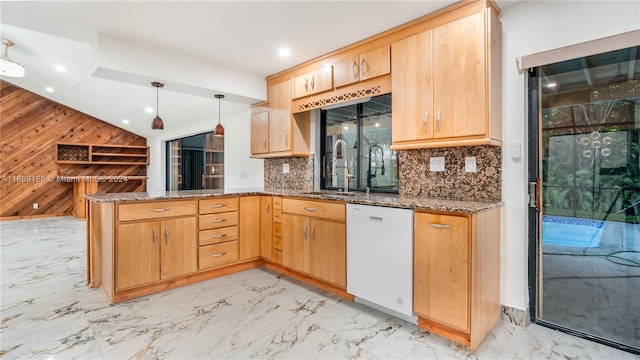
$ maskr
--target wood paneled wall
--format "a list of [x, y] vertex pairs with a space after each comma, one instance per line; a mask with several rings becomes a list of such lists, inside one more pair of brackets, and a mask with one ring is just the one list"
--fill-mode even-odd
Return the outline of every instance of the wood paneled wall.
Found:
[[[18, 87], [4, 81], [0, 81], [0, 219], [45, 216], [71, 215], [73, 208], [73, 183], [60, 177], [73, 176], [99, 176], [103, 177], [98, 186], [98, 193], [112, 192], [145, 191], [146, 181], [124, 181], [118, 176], [147, 176], [146, 165], [127, 166], [123, 165], [77, 165], [56, 163], [56, 143], [85, 143], [131, 145], [146, 145], [146, 138], [137, 135]], [[38, 203], [38, 209], [33, 208], [33, 203]]]

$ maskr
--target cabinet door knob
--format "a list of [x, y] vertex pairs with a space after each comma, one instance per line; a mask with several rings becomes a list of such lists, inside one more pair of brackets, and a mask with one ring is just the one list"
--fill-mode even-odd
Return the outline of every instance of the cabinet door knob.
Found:
[[425, 112], [423, 119], [423, 127], [425, 134], [428, 130], [427, 131], [428, 117], [428, 112], [429, 111]]
[[447, 224], [431, 223], [426, 224], [428, 225], [435, 228], [440, 229], [449, 229], [453, 226]]

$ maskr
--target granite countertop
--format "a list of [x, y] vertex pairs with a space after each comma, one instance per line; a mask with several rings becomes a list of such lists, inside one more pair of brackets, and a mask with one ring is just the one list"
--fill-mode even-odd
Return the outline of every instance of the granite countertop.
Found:
[[310, 191], [298, 190], [250, 188], [248, 189], [220, 190], [194, 190], [126, 193], [111, 193], [84, 195], [88, 199], [97, 203], [110, 202], [130, 202], [155, 200], [194, 199], [208, 197], [236, 195], [269, 195], [295, 197], [324, 200], [340, 201], [355, 204], [401, 208], [461, 213], [475, 213], [502, 206], [502, 202], [486, 202], [413, 197], [400, 196], [396, 194], [372, 193], [368, 194], [359, 192], [352, 192], [346, 195], [330, 190]]

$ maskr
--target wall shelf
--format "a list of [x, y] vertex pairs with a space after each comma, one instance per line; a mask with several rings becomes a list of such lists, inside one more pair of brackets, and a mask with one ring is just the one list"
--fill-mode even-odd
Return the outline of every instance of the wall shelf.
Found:
[[56, 143], [56, 163], [61, 164], [94, 165], [149, 165], [149, 149], [147, 146], [125, 145], [97, 144], [82, 144]]

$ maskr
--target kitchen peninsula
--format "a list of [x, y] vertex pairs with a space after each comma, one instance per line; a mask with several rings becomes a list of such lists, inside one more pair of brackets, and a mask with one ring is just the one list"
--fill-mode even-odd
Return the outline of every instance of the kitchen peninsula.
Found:
[[[101, 288], [110, 304], [144, 295], [262, 266], [349, 299], [354, 298], [346, 291], [346, 256], [345, 203], [410, 209], [414, 209], [414, 309], [421, 327], [450, 338], [474, 349], [499, 318], [499, 268], [500, 238], [500, 203], [434, 199], [382, 194], [348, 193], [270, 189], [180, 191], [155, 193], [117, 193], [88, 195], [87, 243], [88, 247], [88, 286]], [[317, 233], [307, 233], [307, 226], [298, 230], [293, 218], [307, 218], [320, 224]]]

